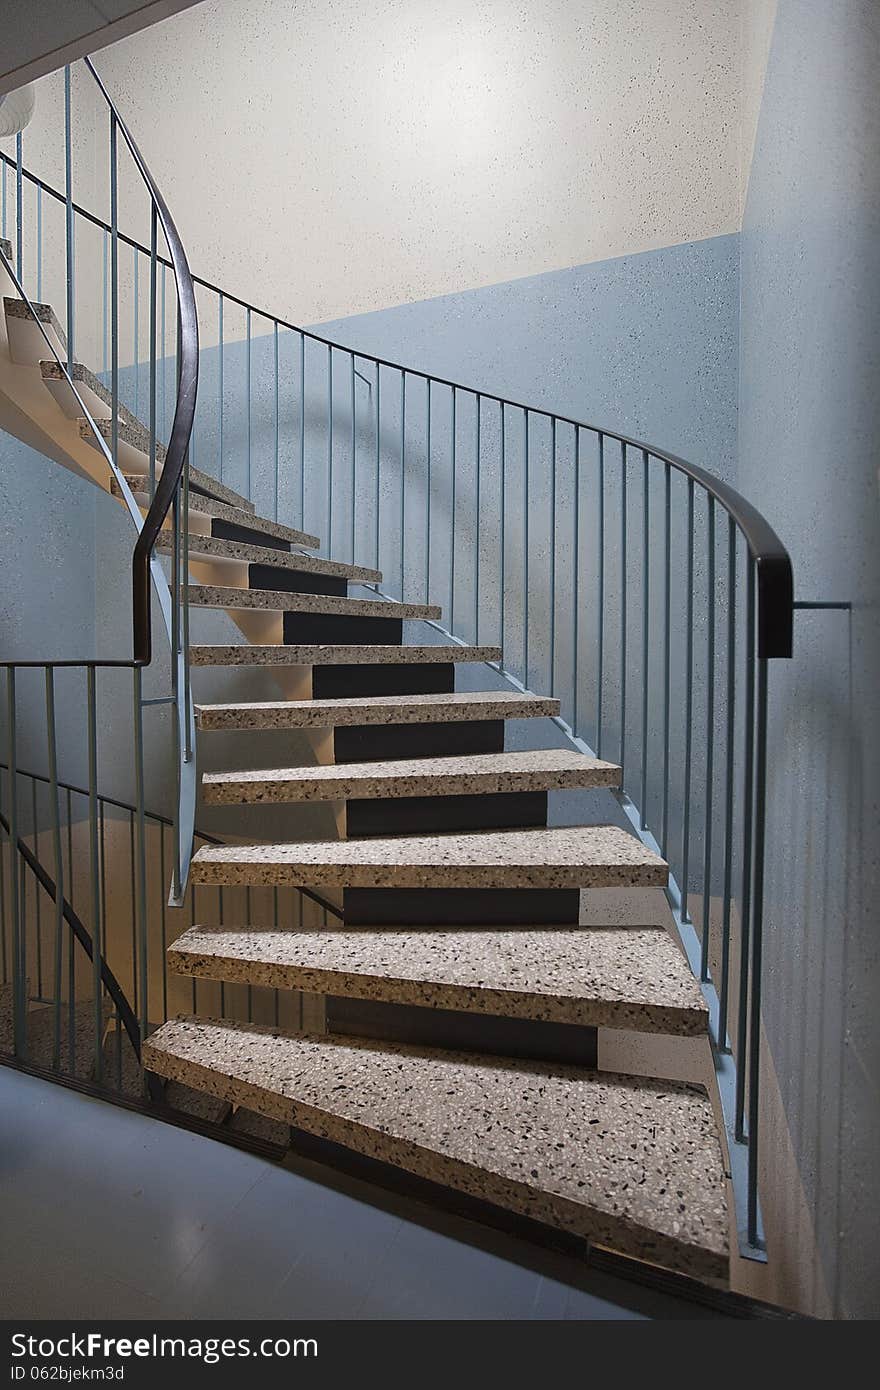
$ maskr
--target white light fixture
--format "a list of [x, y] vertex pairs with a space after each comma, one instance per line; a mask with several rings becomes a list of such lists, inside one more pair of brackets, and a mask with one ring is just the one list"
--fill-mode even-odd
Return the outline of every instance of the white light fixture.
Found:
[[28, 84], [24, 87], [0, 96], [0, 138], [9, 138], [22, 132], [29, 122], [33, 114], [35, 103], [35, 89], [33, 84]]

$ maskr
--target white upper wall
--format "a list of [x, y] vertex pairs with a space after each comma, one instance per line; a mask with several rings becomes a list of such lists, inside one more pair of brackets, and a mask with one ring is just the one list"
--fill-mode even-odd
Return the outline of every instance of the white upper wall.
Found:
[[206, 277], [295, 320], [306, 323], [737, 230], [740, 224], [740, 88], [742, 0], [443, 0], [206, 0], [203, 4], [105, 50], [97, 62], [167, 196], [195, 268]]

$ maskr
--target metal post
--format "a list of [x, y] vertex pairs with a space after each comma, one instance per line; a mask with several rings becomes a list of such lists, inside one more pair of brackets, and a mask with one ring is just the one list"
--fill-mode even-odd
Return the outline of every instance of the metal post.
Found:
[[748, 1138], [749, 1142], [747, 1215], [748, 1239], [753, 1245], [759, 1242], [758, 1217], [758, 1202], [761, 1006], [766, 808], [767, 712], [768, 664], [766, 657], [757, 660], [757, 692], [755, 738], [755, 753], [754, 869], [751, 956], [751, 994], [749, 1030]]
[[710, 494], [708, 501], [707, 607], [706, 753], [705, 758], [703, 908], [700, 979], [705, 983], [709, 978], [709, 958], [711, 910], [712, 846], [714, 796], [715, 668], [715, 500]]
[[627, 561], [627, 516], [628, 506], [627, 483], [627, 450], [625, 442], [621, 441], [621, 447], [620, 554], [619, 564], [620, 584], [620, 661], [619, 672], [620, 694], [620, 712], [619, 761], [621, 768], [621, 786], [624, 782], [626, 739], [627, 654], [627, 592], [628, 584]]
[[56, 1071], [60, 1068], [62, 965], [64, 880], [60, 822], [55, 704], [54, 671], [50, 665], [45, 670], [47, 742], [55, 890], [55, 921], [53, 993], [54, 1005], [53, 1064]]
[[224, 414], [224, 297], [221, 292], [218, 296], [218, 439], [219, 471], [219, 481], [223, 480], [224, 461], [223, 438]]
[[157, 401], [157, 362], [156, 357], [157, 311], [157, 211], [155, 203], [151, 203], [150, 257], [149, 352], [149, 415], [150, 449], [149, 455], [150, 497], [151, 503], [155, 492], [156, 473]]
[[145, 826], [145, 796], [142, 673], [140, 666], [133, 669], [133, 706], [136, 837], [136, 860], [135, 883], [138, 960], [138, 974], [140, 986], [140, 998], [135, 1002], [140, 1016], [140, 1035], [142, 1040], [147, 1038], [149, 1016], [148, 1005], [148, 931]]
[[333, 553], [332, 537], [333, 489], [333, 346], [328, 343], [327, 348], [327, 507], [326, 511], [327, 519], [325, 546], [328, 555]]
[[530, 421], [528, 408], [523, 410], [523, 491], [524, 495], [523, 518], [523, 686], [529, 689], [529, 644], [530, 614], [529, 599], [530, 501]]
[[103, 937], [101, 913], [100, 868], [98, 829], [96, 667], [91, 663], [87, 669], [88, 772], [89, 840], [89, 853], [93, 950], [92, 954], [93, 1016], [95, 1055], [95, 1080], [100, 1084], [103, 1071], [103, 1055], [102, 1042], [103, 1022], [101, 966], [103, 949]]
[[16, 715], [16, 672], [12, 665], [7, 670], [7, 761], [9, 772], [10, 903], [12, 927], [13, 983], [13, 1046], [16, 1057], [25, 1057], [27, 1049], [26, 947], [25, 926], [21, 914], [18, 868], [17, 722]]
[[477, 392], [476, 399], [475, 451], [475, 517], [474, 521], [475, 543], [474, 613], [474, 642], [479, 645], [480, 613], [480, 540], [481, 503], [481, 395]]
[[406, 515], [406, 370], [401, 370], [400, 410], [401, 414], [400, 463], [400, 595], [401, 601], [405, 601]]
[[749, 554], [747, 566], [746, 611], [746, 663], [744, 701], [745, 727], [743, 813], [743, 847], [740, 936], [740, 961], [737, 1036], [736, 1119], [735, 1133], [738, 1140], [745, 1139], [745, 1086], [748, 1069], [747, 1056], [750, 933], [751, 927], [753, 826], [755, 808], [754, 794], [755, 708], [755, 561]]
[[693, 594], [694, 572], [694, 480], [688, 477], [687, 486], [687, 525], [686, 634], [685, 679], [685, 740], [682, 851], [681, 902], [681, 917], [684, 922], [689, 922], [688, 903], [690, 833], [690, 806], [692, 771], [693, 661], [693, 623], [694, 609]]
[[67, 337], [67, 360], [68, 372], [72, 377], [75, 353], [74, 223], [74, 215], [72, 189], [72, 131], [71, 108], [71, 70], [68, 64], [64, 71], [65, 174], [65, 251], [66, 273]]
[[728, 570], [727, 583], [728, 607], [726, 673], [727, 692], [726, 703], [725, 832], [723, 878], [721, 979], [719, 998], [719, 1017], [717, 1045], [722, 1051], [728, 1051], [727, 1026], [729, 1002], [729, 972], [731, 924], [733, 852], [733, 823], [734, 791], [733, 780], [735, 745], [735, 715], [736, 603], [736, 530], [734, 520], [729, 517], [728, 532]]
[[669, 798], [670, 749], [670, 692], [671, 670], [671, 466], [665, 463], [664, 505], [665, 517], [664, 542], [664, 687], [663, 710], [663, 763], [662, 828], [661, 845], [663, 856], [667, 855]]
[[605, 461], [604, 456], [605, 438], [601, 432], [598, 437], [598, 471], [597, 546], [598, 567], [596, 604], [598, 613], [597, 630], [597, 654], [596, 741], [597, 754], [601, 759], [603, 743], [604, 648], [605, 600]]
[[111, 409], [111, 453], [114, 464], [118, 466], [119, 393], [119, 324], [118, 245], [118, 179], [117, 156], [117, 123], [115, 114], [111, 109], [109, 133], [111, 233]]

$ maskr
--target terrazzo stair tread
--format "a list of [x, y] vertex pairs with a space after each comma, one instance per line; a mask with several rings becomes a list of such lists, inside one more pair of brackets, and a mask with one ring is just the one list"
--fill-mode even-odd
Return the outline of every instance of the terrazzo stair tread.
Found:
[[204, 1019], [181, 1019], [165, 1024], [144, 1046], [146, 1065], [160, 1074], [180, 1080], [318, 1137], [628, 1255], [706, 1279], [724, 1281], [728, 1274], [728, 1219], [725, 1175], [711, 1101], [702, 1088], [587, 1070], [569, 1065], [529, 1062], [333, 1035], [285, 1034], [276, 1029]]
[[561, 708], [558, 700], [510, 691], [439, 694], [376, 696], [232, 704], [196, 705], [196, 725], [203, 730], [273, 729], [401, 724], [446, 723], [556, 716]]
[[620, 786], [621, 768], [570, 749], [554, 749], [463, 755], [211, 773], [202, 776], [202, 793], [205, 804], [270, 803], [371, 798], [458, 796], [592, 788]]
[[168, 966], [179, 975], [372, 1000], [580, 1025], [686, 1036], [704, 1035], [709, 1018], [706, 1004], [680, 950], [664, 928], [541, 928], [444, 930], [364, 929], [308, 931], [228, 925], [192, 927], [168, 948]]
[[631, 834], [617, 827], [605, 825], [419, 836], [274, 844], [202, 846], [192, 858], [192, 876], [197, 883], [374, 888], [508, 888], [575, 889], [591, 887], [666, 887], [669, 866]]
[[10, 331], [9, 335], [12, 360], [23, 365], [35, 365], [47, 350], [47, 343], [33, 321], [32, 308], [39, 322], [55, 339], [61, 355], [67, 355], [67, 336], [50, 304], [33, 302], [30, 306], [16, 295], [3, 297], [4, 312], [7, 320], [21, 320], [34, 330], [34, 337], [38, 349], [34, 356], [19, 356], [13, 349], [13, 339], [15, 335]]
[[[216, 478], [189, 464], [189, 508], [202, 513], [204, 502], [221, 502], [250, 517], [254, 516], [254, 504]], [[146, 427], [132, 417], [131, 424], [120, 425], [120, 441], [144, 456], [146, 466], [137, 471], [128, 464], [120, 471], [135, 495], [140, 496], [149, 473], [150, 437]], [[108, 445], [113, 442], [113, 423], [109, 420], [95, 420], [96, 424]], [[87, 443], [97, 446], [88, 419], [79, 421], [79, 431]], [[161, 478], [165, 460], [165, 446], [156, 443], [156, 479]], [[114, 481], [114, 493], [120, 491]]]
[[[281, 540], [315, 550], [321, 545], [319, 538], [236, 507], [209, 496], [191, 494], [189, 505], [190, 513], [219, 519], [254, 532], [261, 532]], [[149, 506], [150, 499], [147, 492], [135, 492], [135, 498], [142, 507]], [[114, 478], [109, 488], [114, 495], [121, 495], [118, 485]], [[140, 474], [132, 476], [140, 479]]]
[[501, 660], [501, 649], [496, 647], [473, 647], [456, 644], [445, 646], [424, 645], [360, 644], [295, 645], [291, 644], [253, 645], [243, 643], [230, 645], [194, 645], [190, 647], [191, 664], [201, 666], [231, 665], [284, 666], [353, 665], [443, 664], [461, 662], [497, 663]]
[[[271, 548], [191, 533], [188, 542], [188, 551], [191, 559], [203, 557], [208, 561], [213, 560], [265, 565], [275, 568], [342, 578], [352, 583], [374, 584], [382, 581], [381, 571], [295, 552], [286, 552]], [[168, 553], [172, 549], [170, 539], [163, 537], [157, 543], [156, 549]]]
[[191, 583], [188, 587], [190, 605], [221, 608], [237, 608], [279, 610], [289, 612], [414, 620], [440, 619], [441, 609], [435, 605], [412, 604], [395, 601], [340, 597], [322, 594], [299, 593], [283, 590], [244, 589], [226, 586]]

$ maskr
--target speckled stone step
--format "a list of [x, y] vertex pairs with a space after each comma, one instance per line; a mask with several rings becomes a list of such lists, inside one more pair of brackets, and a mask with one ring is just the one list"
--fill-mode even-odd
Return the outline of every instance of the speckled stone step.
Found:
[[689, 1036], [706, 1033], [708, 1014], [702, 994], [679, 948], [663, 928], [482, 929], [454, 930], [362, 929], [301, 932], [270, 927], [191, 927], [168, 950], [168, 964], [175, 973], [199, 978], [389, 1002], [571, 1024]]
[[242, 665], [247, 666], [295, 666], [373, 664], [389, 665], [406, 664], [440, 664], [466, 662], [496, 663], [501, 660], [501, 649], [497, 647], [472, 647], [455, 644], [440, 646], [427, 645], [359, 644], [298, 645], [277, 643], [270, 645], [193, 645], [190, 649], [191, 664], [202, 666]]
[[437, 619], [442, 615], [439, 606], [402, 603], [392, 600], [373, 600], [275, 590], [245, 589], [226, 586], [189, 584], [189, 601], [191, 606], [280, 610], [284, 612], [310, 613], [410, 620]]
[[510, 691], [489, 692], [359, 697], [233, 704], [200, 705], [196, 707], [196, 724], [202, 730], [249, 730], [461, 722], [542, 717], [553, 717], [559, 713], [559, 700]]
[[[273, 548], [199, 535], [191, 532], [189, 536], [188, 549], [190, 559], [224, 563], [254, 564], [344, 579], [352, 583], [372, 584], [381, 582], [382, 576], [380, 571], [296, 552], [279, 551]], [[166, 552], [171, 550], [171, 539], [163, 538], [157, 544], [157, 549]]]
[[[208, 496], [190, 494], [189, 513], [218, 519], [253, 532], [262, 533], [290, 543], [312, 549], [320, 547], [320, 538], [262, 517]], [[142, 507], [148, 507], [150, 501], [148, 492], [135, 492], [135, 498]], [[120, 495], [118, 486], [113, 479], [110, 491], [115, 495]]]
[[201, 847], [192, 860], [192, 877], [196, 883], [337, 886], [368, 888], [508, 888], [665, 887], [669, 870], [666, 863], [625, 830], [605, 825], [446, 835], [380, 838], [358, 841], [332, 841]]
[[212, 773], [202, 775], [203, 800], [208, 804], [301, 802], [306, 801], [518, 793], [600, 787], [619, 787], [620, 768], [611, 763], [592, 758], [571, 749], [551, 749], [297, 767]]
[[702, 1089], [558, 1066], [327, 1035], [287, 1034], [254, 1025], [183, 1019], [165, 1025], [144, 1045], [145, 1064], [156, 1072], [401, 1169], [638, 1258], [703, 1278], [723, 1280], [728, 1272], [728, 1220], [725, 1176], [711, 1102]]

